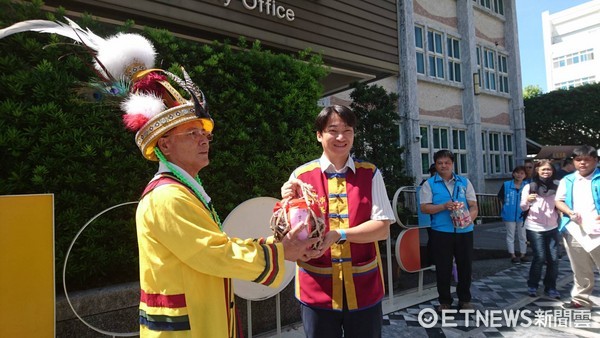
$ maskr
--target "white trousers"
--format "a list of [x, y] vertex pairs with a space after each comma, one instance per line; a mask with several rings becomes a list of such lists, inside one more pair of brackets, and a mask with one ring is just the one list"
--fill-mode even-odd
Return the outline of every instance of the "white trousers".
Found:
[[505, 221], [506, 229], [506, 235], [507, 247], [509, 254], [513, 255], [515, 252], [515, 245], [514, 247], [515, 239], [515, 232], [517, 236], [519, 244], [519, 251], [523, 257], [525, 254], [527, 249], [526, 242], [526, 230], [522, 221], [520, 222], [509, 222]]
[[600, 246], [589, 252], [585, 251], [577, 241], [566, 231], [563, 238], [566, 251], [568, 255], [573, 272], [574, 280], [574, 285], [571, 294], [572, 300], [584, 306], [594, 306], [594, 304], [590, 297], [594, 288], [594, 284], [595, 278], [594, 273], [596, 268], [600, 267]]

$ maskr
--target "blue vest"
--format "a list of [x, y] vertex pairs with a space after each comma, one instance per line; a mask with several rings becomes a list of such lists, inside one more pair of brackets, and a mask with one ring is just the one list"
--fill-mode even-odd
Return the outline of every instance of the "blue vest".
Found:
[[[595, 205], [597, 212], [600, 212], [600, 169], [596, 169], [593, 174], [592, 181], [592, 194]], [[565, 176], [562, 180], [564, 180], [566, 189], [566, 194], [565, 203], [572, 211], [573, 205], [573, 187], [575, 179], [575, 172]], [[570, 221], [570, 217], [563, 214], [560, 221], [559, 229], [560, 233], [564, 231], [566, 226]]]
[[514, 184], [514, 180], [504, 182], [504, 189], [503, 204], [501, 214], [503, 221], [514, 222], [523, 222], [522, 211], [520, 208], [520, 203], [521, 195], [523, 188], [526, 184], [525, 182], [522, 182], [520, 188], [517, 190]]
[[[427, 180], [432, 192], [432, 204], [443, 204], [452, 199], [452, 200], [464, 203], [465, 207], [469, 210], [466, 194], [468, 183], [467, 179], [453, 173], [455, 183], [453, 191], [449, 191], [445, 184], [443, 179], [437, 174]], [[458, 229], [454, 228], [450, 215], [450, 211], [446, 210], [431, 215], [431, 228], [434, 230], [443, 232], [462, 233], [473, 231], [473, 224], [463, 229]]]
[[420, 204], [420, 193], [422, 186], [418, 186], [416, 189], [416, 200], [417, 210], [418, 224], [420, 227], [424, 227], [431, 226], [431, 215], [422, 213], [421, 211]]

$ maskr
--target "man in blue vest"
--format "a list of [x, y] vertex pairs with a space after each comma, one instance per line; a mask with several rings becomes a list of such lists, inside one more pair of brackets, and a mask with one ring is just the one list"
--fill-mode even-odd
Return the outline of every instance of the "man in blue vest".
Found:
[[[563, 308], [570, 309], [591, 308], [595, 303], [590, 299], [594, 286], [594, 272], [600, 265], [600, 245], [590, 250], [590, 247], [584, 248], [571, 231], [582, 231], [586, 233], [600, 234], [600, 189], [600, 171], [597, 167], [598, 163], [597, 149], [587, 145], [583, 145], [573, 149], [573, 162], [575, 166], [575, 172], [567, 175], [561, 180], [556, 193], [556, 208], [563, 213], [559, 227], [559, 231], [563, 232], [565, 247], [570, 260], [574, 278], [574, 284], [571, 294], [572, 298], [571, 302], [563, 304]], [[578, 229], [567, 229], [567, 225], [571, 222], [577, 223]]]
[[448, 150], [440, 150], [433, 155], [437, 173], [426, 181], [423, 185], [420, 194], [420, 206], [422, 213], [431, 214], [431, 241], [436, 269], [437, 290], [439, 295], [439, 306], [437, 310], [441, 311], [450, 309], [453, 301], [450, 291], [453, 259], [456, 263], [458, 276], [457, 293], [459, 302], [457, 308], [467, 310], [472, 309], [470, 292], [473, 254], [473, 221], [456, 228], [451, 217], [451, 212], [466, 208], [471, 220], [475, 220], [478, 214], [477, 200], [473, 186], [467, 178], [457, 175], [453, 172], [454, 164], [454, 154]]

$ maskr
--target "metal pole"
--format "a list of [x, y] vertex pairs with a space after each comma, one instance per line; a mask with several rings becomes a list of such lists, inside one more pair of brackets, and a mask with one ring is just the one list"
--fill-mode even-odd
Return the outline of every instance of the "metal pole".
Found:
[[252, 318], [251, 301], [249, 300], [247, 300], [247, 311], [248, 329], [248, 338], [252, 338]]

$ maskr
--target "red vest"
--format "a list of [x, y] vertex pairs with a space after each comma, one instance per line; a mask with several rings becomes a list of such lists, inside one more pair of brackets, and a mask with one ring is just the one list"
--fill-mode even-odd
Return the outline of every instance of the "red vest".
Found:
[[[306, 262], [298, 262], [296, 274], [296, 296], [299, 301], [309, 306], [342, 311], [344, 297], [350, 310], [364, 309], [376, 304], [383, 298], [384, 292], [382, 265], [377, 242], [361, 244], [347, 242], [343, 244], [335, 244], [320, 257]], [[370, 219], [372, 206], [372, 178], [377, 169], [373, 164], [354, 160], [356, 173], [349, 169], [345, 174], [327, 174], [322, 172], [318, 160], [300, 166], [295, 172], [297, 178], [313, 186], [322, 202], [324, 200], [327, 231], [357, 226]]]

